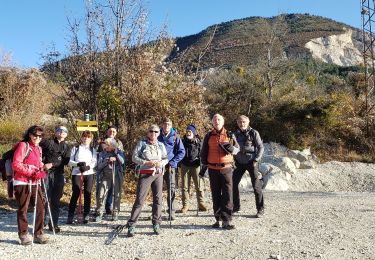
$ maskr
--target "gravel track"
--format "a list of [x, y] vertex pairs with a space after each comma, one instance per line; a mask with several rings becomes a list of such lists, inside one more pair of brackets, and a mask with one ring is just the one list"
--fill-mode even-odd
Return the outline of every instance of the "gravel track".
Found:
[[[375, 259], [375, 193], [367, 192], [360, 193], [352, 192], [281, 192], [265, 191], [266, 213], [264, 218], [256, 219], [254, 196], [250, 191], [241, 193], [243, 211], [235, 216], [233, 222], [236, 226], [235, 230], [227, 231], [209, 228], [214, 221], [212, 210], [196, 216], [196, 211], [189, 211], [172, 222], [172, 229], [165, 220], [162, 225], [162, 234], [158, 236], [153, 235], [150, 220], [145, 220], [150, 214], [150, 206], [145, 206], [137, 226], [135, 238], [126, 238], [126, 230], [108, 246], [104, 244], [114, 224], [125, 224], [129, 216], [130, 205], [123, 204], [119, 222], [105, 221], [99, 224], [93, 223], [71, 226], [61, 225], [63, 232], [55, 236], [46, 231], [52, 240], [49, 244], [24, 247], [19, 245], [17, 234], [15, 212], [0, 211], [0, 259], [106, 259], [110, 257], [116, 259], [270, 259], [274, 258], [285, 259]], [[63, 211], [62, 224], [66, 219], [66, 211]]]

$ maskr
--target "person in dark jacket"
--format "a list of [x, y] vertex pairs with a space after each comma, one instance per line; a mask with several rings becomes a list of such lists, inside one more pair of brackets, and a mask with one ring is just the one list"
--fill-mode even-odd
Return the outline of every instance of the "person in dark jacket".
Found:
[[200, 162], [200, 158], [199, 156], [201, 148], [201, 141], [197, 134], [195, 125], [191, 124], [192, 125], [187, 126], [186, 133], [182, 140], [185, 150], [185, 156], [181, 162], [182, 184], [183, 182], [182, 193], [182, 204], [183, 206], [181, 210], [177, 211], [177, 213], [186, 213], [189, 209], [189, 185], [192, 177], [195, 186], [198, 208], [199, 211], [208, 211], [204, 203], [203, 188], [203, 182], [199, 181]]
[[158, 137], [158, 141], [164, 144], [167, 152], [168, 158], [168, 163], [165, 168], [165, 173], [163, 177], [167, 185], [168, 194], [167, 198], [168, 202], [168, 206], [169, 220], [175, 220], [175, 196], [176, 176], [178, 164], [185, 156], [185, 150], [182, 141], [177, 132], [176, 129], [172, 128], [172, 122], [170, 118], [164, 117], [162, 121], [162, 127], [160, 130], [160, 134]]
[[219, 114], [215, 114], [212, 119], [213, 129], [205, 135], [200, 155], [201, 163], [201, 167], [200, 176], [203, 177], [205, 173], [205, 169], [208, 169], [214, 214], [216, 221], [212, 226], [214, 228], [220, 228], [220, 221], [223, 221], [222, 228], [226, 230], [234, 229], [236, 227], [231, 224], [233, 207], [233, 184], [232, 180], [234, 159], [233, 155], [237, 154], [239, 150], [239, 146], [234, 135], [225, 129], [224, 124], [224, 117]]
[[242, 177], [246, 170], [249, 172], [254, 192], [257, 212], [256, 217], [261, 218], [264, 213], [264, 199], [262, 189], [263, 184], [261, 179], [261, 175], [258, 171], [258, 162], [262, 157], [264, 150], [263, 143], [259, 134], [257, 131], [249, 126], [250, 121], [247, 116], [242, 115], [237, 118], [238, 129], [235, 132], [236, 138], [240, 146], [240, 152], [235, 156], [236, 168], [233, 174], [233, 199], [234, 207], [233, 211], [236, 212], [240, 211], [240, 199], [238, 186]]
[[[60, 202], [63, 192], [65, 182], [64, 171], [64, 166], [69, 164], [70, 156], [70, 149], [65, 140], [68, 134], [68, 129], [64, 126], [60, 125], [55, 128], [55, 135], [53, 139], [43, 139], [40, 144], [43, 151], [44, 163], [44, 167], [47, 171], [47, 174], [45, 182], [46, 186], [47, 194], [50, 204], [52, 219], [50, 219], [48, 224], [50, 232], [52, 229], [52, 225], [51, 221], [53, 221], [53, 225], [56, 233], [60, 232], [60, 228], [58, 224], [59, 217], [60, 213]], [[48, 212], [46, 207], [45, 213]]]

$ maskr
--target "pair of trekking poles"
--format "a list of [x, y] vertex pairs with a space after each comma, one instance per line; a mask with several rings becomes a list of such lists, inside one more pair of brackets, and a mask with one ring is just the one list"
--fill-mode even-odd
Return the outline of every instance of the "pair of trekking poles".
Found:
[[[35, 197], [34, 207], [33, 218], [32, 237], [32, 244], [34, 244], [34, 238], [36, 219], [36, 214], [38, 197], [39, 185], [40, 185], [39, 181], [36, 182]], [[55, 229], [52, 217], [50, 206], [48, 198], [48, 194], [45, 183], [44, 179], [41, 179], [43, 188], [44, 188], [44, 194], [45, 194], [48, 211], [51, 225], [52, 227], [54, 237], [55, 235]], [[32, 183], [30, 179], [29, 184], [31, 194], [32, 192]]]

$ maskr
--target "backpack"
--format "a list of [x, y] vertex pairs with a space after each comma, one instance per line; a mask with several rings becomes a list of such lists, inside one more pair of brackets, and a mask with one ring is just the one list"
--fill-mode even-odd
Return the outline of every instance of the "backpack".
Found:
[[[146, 147], [147, 139], [143, 139], [142, 141], [141, 139], [142, 144], [141, 148], [138, 154], [139, 157], [142, 154]], [[135, 178], [139, 178], [140, 176], [140, 165], [136, 164], [135, 169]], [[158, 139], [158, 145], [160, 149], [161, 145], [163, 145]]]
[[[12, 149], [5, 152], [0, 160], [0, 169], [2, 177], [2, 180], [5, 181], [7, 180], [10, 181], [12, 180], [14, 176], [14, 172], [12, 166], [12, 164], [14, 153], [18, 146], [21, 142], [18, 142]], [[24, 160], [28, 157], [31, 151], [31, 150], [30, 146], [28, 142], [24, 142], [26, 143], [26, 151], [25, 155], [23, 159]]]

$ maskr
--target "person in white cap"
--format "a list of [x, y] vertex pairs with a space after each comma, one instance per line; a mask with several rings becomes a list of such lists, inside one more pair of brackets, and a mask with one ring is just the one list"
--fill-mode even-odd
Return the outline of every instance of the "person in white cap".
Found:
[[[60, 228], [58, 224], [59, 217], [60, 213], [60, 202], [63, 192], [65, 182], [64, 171], [64, 166], [69, 164], [71, 150], [65, 141], [65, 139], [68, 135], [68, 131], [66, 127], [62, 125], [58, 125], [55, 129], [55, 133], [54, 138], [50, 139], [43, 139], [40, 144], [43, 151], [44, 163], [44, 167], [47, 172], [46, 180], [45, 181], [47, 193], [49, 199], [52, 217], [48, 223], [49, 229], [51, 232], [54, 226], [56, 233], [60, 232]], [[46, 215], [48, 213], [46, 204]], [[53, 221], [53, 227], [51, 222], [51, 221]]]

